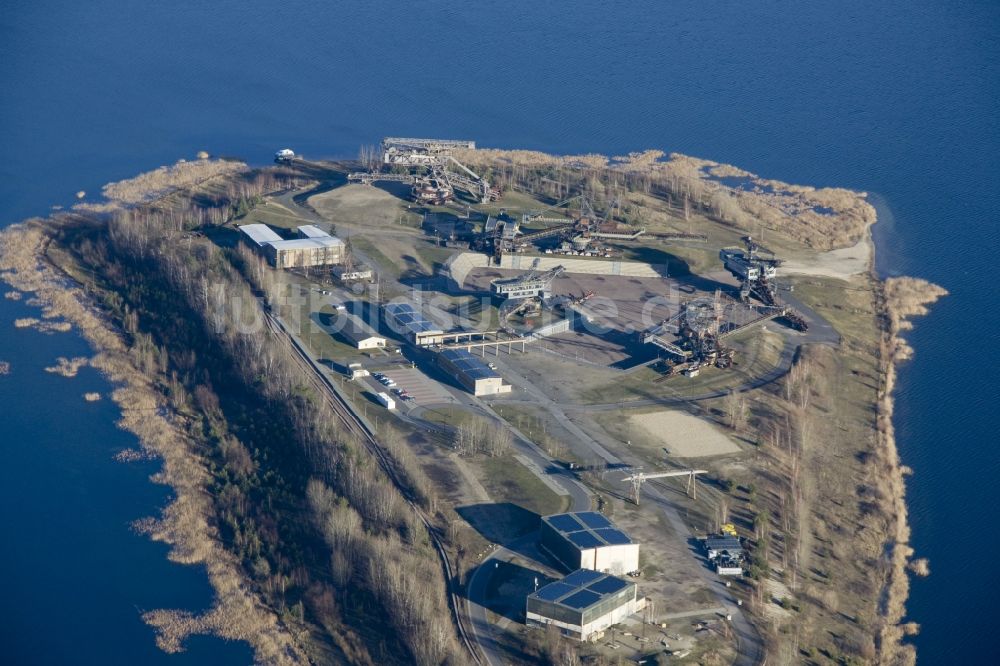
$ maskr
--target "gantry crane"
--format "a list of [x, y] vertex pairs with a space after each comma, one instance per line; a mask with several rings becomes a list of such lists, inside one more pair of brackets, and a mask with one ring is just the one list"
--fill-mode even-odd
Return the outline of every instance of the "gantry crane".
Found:
[[686, 491], [689, 497], [696, 500], [696, 475], [701, 474], [706, 474], [707, 470], [699, 470], [691, 469], [675, 471], [646, 473], [638, 471], [622, 479], [623, 482], [631, 482], [633, 491], [633, 501], [638, 507], [642, 484], [647, 481], [653, 479], [675, 477], [687, 476], [687, 482]]

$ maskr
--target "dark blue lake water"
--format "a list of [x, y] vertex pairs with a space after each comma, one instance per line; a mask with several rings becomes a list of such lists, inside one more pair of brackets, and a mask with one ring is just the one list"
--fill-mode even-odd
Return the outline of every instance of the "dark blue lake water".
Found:
[[[656, 147], [734, 163], [763, 175], [797, 183], [844, 186], [879, 193], [892, 211], [876, 229], [880, 271], [925, 276], [953, 292], [911, 336], [918, 357], [901, 372], [896, 424], [904, 462], [915, 469], [909, 496], [915, 548], [930, 559], [934, 575], [914, 584], [909, 615], [924, 626], [915, 642], [925, 663], [988, 663], [1000, 658], [1000, 644], [990, 639], [1000, 573], [985, 556], [1000, 547], [992, 506], [1000, 464], [993, 412], [998, 293], [995, 283], [1000, 135], [998, 130], [1000, 5], [991, 0], [680, 2], [471, 3], [169, 2], [35, 0], [6, 5], [0, 19], [0, 224], [71, 202], [74, 193], [206, 150], [262, 162], [283, 145], [314, 156], [348, 156], [384, 135], [469, 137], [486, 146], [614, 153]], [[167, 494], [145, 480], [154, 467], [120, 466], [110, 456], [132, 440], [113, 426], [116, 414], [110, 402], [83, 403], [82, 392], [109, 388], [91, 372], [70, 381], [41, 371], [57, 356], [86, 352], [73, 335], [41, 336], [9, 326], [27, 306], [0, 300], [0, 359], [13, 361], [14, 374], [0, 380], [0, 527], [4, 535], [0, 566], [7, 579], [0, 600], [0, 642], [9, 663], [244, 663], [251, 657], [245, 647], [199, 638], [181, 658], [159, 655], [138, 611], [167, 605], [203, 609], [211, 597], [202, 571], [168, 564], [164, 547], [130, 534], [127, 523], [162, 506]]]

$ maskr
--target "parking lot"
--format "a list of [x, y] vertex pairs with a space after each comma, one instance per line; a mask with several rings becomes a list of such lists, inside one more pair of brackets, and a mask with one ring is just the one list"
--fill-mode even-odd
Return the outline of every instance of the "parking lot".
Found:
[[380, 371], [383, 374], [393, 380], [396, 384], [392, 389], [400, 389], [412, 397], [412, 400], [405, 401], [399, 400], [395, 393], [377, 380], [374, 376], [367, 378], [369, 384], [375, 392], [387, 392], [397, 399], [397, 404], [407, 405], [411, 406], [455, 401], [446, 389], [437, 382], [423, 374], [419, 369], [406, 367], [399, 367]]

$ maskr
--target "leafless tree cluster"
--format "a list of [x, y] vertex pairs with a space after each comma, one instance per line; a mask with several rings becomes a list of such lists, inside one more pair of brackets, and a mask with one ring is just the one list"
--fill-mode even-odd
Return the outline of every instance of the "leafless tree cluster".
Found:
[[[611, 159], [601, 155], [556, 156], [530, 151], [460, 150], [459, 158], [488, 175], [492, 182], [561, 200], [575, 194], [586, 193], [598, 200], [610, 201], [610, 194], [621, 189], [662, 198], [688, 222], [692, 208], [743, 230], [762, 226], [777, 229], [812, 247], [828, 249], [853, 245], [875, 219], [875, 211], [862, 194], [839, 188], [817, 188], [792, 185], [762, 178], [739, 168], [678, 154], [664, 155], [663, 151], [649, 150]], [[726, 177], [741, 181], [737, 187], [723, 181]], [[828, 209], [833, 212], [820, 213], [818, 209]]]
[[784, 388], [784, 396], [787, 401], [801, 410], [805, 410], [809, 407], [812, 391], [813, 368], [811, 362], [801, 356], [791, 367], [785, 379]]
[[427, 585], [440, 575], [434, 562], [420, 544], [408, 543], [392, 531], [377, 535], [365, 530], [367, 522], [320, 480], [312, 480], [308, 486], [307, 495], [314, 519], [332, 552], [331, 560], [335, 576], [345, 585], [353, 581], [361, 582], [372, 591], [386, 610], [386, 620], [397, 630], [412, 653], [415, 664], [437, 664], [461, 659], [452, 628], [443, 586]]
[[472, 416], [461, 421], [455, 429], [454, 440], [454, 447], [461, 455], [470, 455], [481, 453], [490, 457], [501, 457], [510, 451], [514, 440], [509, 430], [498, 423], [484, 417]]
[[[445, 584], [434, 551], [429, 548], [427, 532], [389, 478], [341, 426], [338, 418], [325, 401], [311, 398], [309, 374], [297, 363], [288, 345], [263, 324], [265, 315], [247, 283], [219, 248], [203, 239], [182, 234], [198, 222], [183, 212], [135, 209], [117, 215], [109, 222], [109, 237], [113, 260], [133, 264], [156, 285], [168, 289], [200, 316], [204, 332], [222, 348], [242, 382], [290, 419], [289, 445], [298, 446], [323, 482], [310, 496], [324, 534], [332, 550], [333, 579], [343, 585], [367, 586], [383, 606], [391, 624], [418, 663], [441, 663], [449, 657], [461, 658], [444, 595]], [[132, 323], [135, 352], [149, 370], [165, 370], [170, 360], [160, 358], [156, 345], [141, 330], [141, 317]], [[223, 439], [222, 454], [240, 472], [251, 473], [254, 462], [236, 439]], [[274, 288], [269, 272], [254, 256], [244, 253], [236, 259], [249, 278], [265, 288]], [[415, 465], [396, 460], [406, 480], [414, 486], [414, 494], [430, 502], [430, 484]], [[291, 578], [273, 571], [261, 560], [260, 567], [268, 581], [278, 581], [281, 595]], [[194, 395], [209, 412], [218, 411], [218, 404], [204, 389]], [[487, 437], [478, 445], [487, 451], [497, 452], [503, 445], [503, 438]], [[403, 457], [405, 444], [397, 440], [388, 453]], [[257, 539], [257, 532], [238, 533], [236, 539]], [[249, 553], [257, 551], [252, 543], [245, 543]], [[237, 503], [247, 498], [233, 496]]]
[[381, 159], [380, 150], [378, 146], [371, 144], [362, 144], [359, 149], [358, 159], [364, 169], [371, 171], [377, 169], [381, 163]]
[[746, 427], [749, 416], [749, 408], [746, 396], [742, 393], [730, 390], [727, 394], [725, 400], [725, 406], [729, 427], [738, 432], [744, 430]]

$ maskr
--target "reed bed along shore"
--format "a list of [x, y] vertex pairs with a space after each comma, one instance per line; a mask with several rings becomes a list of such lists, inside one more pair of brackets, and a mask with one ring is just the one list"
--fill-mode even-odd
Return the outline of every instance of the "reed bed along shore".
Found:
[[[170, 558], [178, 562], [204, 565], [217, 595], [212, 608], [203, 613], [165, 609], [147, 611], [142, 617], [157, 630], [157, 644], [167, 652], [181, 651], [189, 635], [207, 633], [251, 643], [260, 663], [306, 663], [312, 658], [292, 624], [265, 599], [220, 534], [211, 482], [212, 472], [189, 426], [193, 415], [182, 411], [129, 345], [122, 326], [107, 318], [88, 292], [50, 262], [49, 248], [66, 223], [107, 224], [112, 215], [124, 211], [137, 226], [142, 219], [131, 212], [217, 178], [225, 185], [248, 174], [244, 164], [203, 160], [168, 167], [105, 188], [105, 202], [78, 204], [74, 211], [45, 220], [35, 220], [0, 231], [0, 278], [12, 286], [7, 299], [32, 294], [29, 303], [41, 307], [40, 317], [26, 317], [14, 324], [49, 332], [77, 328], [94, 349], [94, 357], [60, 358], [47, 371], [71, 377], [88, 364], [106, 375], [116, 387], [109, 397], [122, 409], [121, 427], [137, 435], [141, 449], [122, 451], [116, 458], [125, 462], [157, 456], [164, 466], [153, 480], [172, 486], [177, 497], [159, 516], [137, 522], [136, 530], [171, 545]], [[815, 189], [770, 181], [727, 165], [652, 151], [614, 159], [600, 156], [558, 157], [524, 151], [478, 151], [460, 157], [475, 166], [485, 166], [513, 182], [519, 169], [546, 168], [559, 179], [562, 169], [592, 172], [605, 181], [628, 178], [667, 192], [680, 205], [695, 199], [700, 210], [729, 225], [750, 231], [762, 225], [814, 249], [845, 247], [864, 239], [875, 214], [862, 193], [834, 188]], [[375, 593], [367, 602], [394, 609], [388, 625], [404, 623], [394, 630], [425, 637], [408, 645], [411, 654], [461, 656], [454, 646], [442, 600], [425, 592], [429, 588], [439, 595], [438, 574], [420, 543], [422, 531], [408, 522], [398, 496], [369, 468], [351, 468], [325, 483], [311, 482], [307, 508], [342, 571], [361, 571], [316, 595], [327, 600], [363, 579]], [[877, 663], [913, 663], [915, 650], [903, 641], [918, 628], [904, 619], [910, 572], [929, 572], [927, 561], [911, 560], [905, 501], [905, 467], [900, 464], [892, 429], [892, 397], [896, 367], [913, 353], [901, 336], [944, 290], [917, 279], [897, 278], [882, 282], [874, 279], [882, 325], [877, 429], [880, 503], [890, 525], [885, 567], [872, 576], [885, 576], [877, 626], [873, 627]], [[344, 503], [355, 497], [329, 485], [349, 477], [357, 495], [376, 495], [363, 488], [377, 488], [392, 510], [390, 518], [373, 517]], [[347, 630], [333, 640], [342, 653], [357, 656], [353, 661], [377, 663], [361, 632]], [[406, 599], [391, 596], [402, 586], [422, 601], [420, 616], [431, 615], [436, 625], [428, 630], [400, 609], [417, 607]], [[391, 585], [375, 563], [390, 563], [392, 574], [407, 585]], [[875, 346], [871, 310], [865, 321]]]
[[926, 559], [910, 560], [915, 553], [909, 544], [910, 530], [907, 517], [905, 477], [909, 470], [900, 462], [893, 423], [893, 392], [895, 387], [897, 366], [913, 357], [913, 350], [902, 335], [913, 328], [912, 318], [928, 314], [928, 307], [948, 293], [944, 288], [919, 278], [896, 277], [886, 279], [882, 284], [880, 298], [883, 317], [883, 330], [880, 354], [882, 365], [882, 379], [878, 394], [877, 434], [879, 441], [880, 464], [883, 468], [883, 493], [888, 504], [888, 514], [893, 518], [894, 530], [888, 537], [888, 571], [880, 607], [883, 620], [876, 637], [879, 664], [915, 664], [917, 656], [914, 646], [904, 643], [904, 637], [917, 633], [919, 626], [913, 622], [904, 622], [910, 583], [908, 569], [916, 575], [929, 575], [929, 564]]
[[[216, 596], [211, 609], [201, 614], [174, 610], [153, 610], [142, 616], [157, 632], [156, 643], [168, 653], [183, 650], [183, 640], [193, 633], [210, 633], [226, 639], [246, 641], [253, 647], [258, 662], [277, 664], [308, 664], [308, 659], [276, 612], [262, 603], [248, 584], [235, 557], [222, 545], [208, 488], [210, 475], [181, 419], [151, 378], [137, 366], [120, 329], [104, 315], [81, 286], [50, 263], [46, 252], [64, 224], [80, 221], [80, 213], [62, 213], [47, 220], [33, 219], [0, 231], [0, 278], [18, 293], [32, 293], [41, 311], [41, 319], [18, 320], [14, 325], [61, 331], [76, 329], [96, 352], [93, 358], [60, 359], [49, 371], [71, 377], [87, 363], [105, 375], [115, 387], [110, 396], [122, 411], [119, 427], [136, 435], [142, 449], [119, 456], [124, 461], [156, 457], [162, 460], [162, 469], [151, 480], [172, 487], [175, 496], [158, 517], [146, 519], [136, 526], [153, 539], [170, 545], [169, 559], [178, 563], [204, 565]], [[200, 162], [179, 164], [130, 181], [133, 185], [108, 191], [120, 200], [84, 213], [100, 225], [103, 212], [146, 200], [137, 193], [144, 187], [152, 187], [161, 195], [212, 178], [243, 171], [245, 164]], [[99, 401], [100, 393], [87, 393], [84, 400]]]

